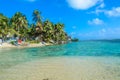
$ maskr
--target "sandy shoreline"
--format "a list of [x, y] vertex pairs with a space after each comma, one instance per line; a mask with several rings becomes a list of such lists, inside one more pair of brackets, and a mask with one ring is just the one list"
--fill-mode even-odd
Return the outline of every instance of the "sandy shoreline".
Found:
[[[46, 58], [38, 60], [36, 60], [29, 62], [23, 63], [12, 67], [8, 69], [5, 69], [0, 75], [0, 79], [5, 80], [120, 80], [120, 67], [116, 64], [104, 64], [104, 57], [102, 60], [98, 58], [91, 58], [83, 57], [85, 58], [77, 57], [79, 58], [75, 57], [53, 57], [51, 58]], [[108, 63], [109, 61], [111, 59], [108, 59]], [[106, 58], [105, 60], [107, 60]]]
[[7, 43], [2, 43], [4, 44], [0, 45], [0, 48], [24, 48], [35, 47], [39, 47], [53, 45], [49, 43], [41, 44], [43, 43], [34, 43], [26, 45], [21, 45], [17, 46]]

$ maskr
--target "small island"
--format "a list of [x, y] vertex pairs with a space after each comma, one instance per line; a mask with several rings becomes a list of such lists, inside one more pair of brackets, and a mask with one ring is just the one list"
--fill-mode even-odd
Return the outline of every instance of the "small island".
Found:
[[0, 47], [10, 47], [23, 46], [36, 47], [44, 45], [61, 44], [67, 43], [67, 42], [71, 40], [71, 39], [64, 30], [64, 24], [62, 23], [55, 23], [55, 24], [51, 22], [51, 21], [47, 19], [48, 20], [43, 20], [41, 14], [39, 10], [34, 10], [32, 14], [32, 20], [33, 22], [31, 23], [28, 21], [26, 15], [24, 15], [24, 14], [20, 12], [16, 12], [11, 18], [9, 18], [2, 14], [0, 14]]

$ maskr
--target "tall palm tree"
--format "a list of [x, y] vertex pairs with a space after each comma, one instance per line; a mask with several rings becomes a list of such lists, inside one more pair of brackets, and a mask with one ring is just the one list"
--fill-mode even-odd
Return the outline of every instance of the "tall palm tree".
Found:
[[43, 24], [43, 28], [44, 36], [44, 40], [50, 42], [48, 41], [54, 40], [52, 38], [54, 34], [54, 32], [53, 23], [48, 20], [46, 20]]
[[26, 18], [26, 16], [19, 12], [14, 13], [16, 14], [11, 18], [11, 24], [16, 31], [17, 31], [20, 37], [20, 34], [23, 38], [26, 33], [26, 31], [28, 27], [28, 22]]
[[0, 37], [5, 38], [7, 37], [8, 31], [8, 25], [9, 19], [5, 16], [2, 14], [0, 14]]
[[42, 22], [42, 18], [40, 14], [41, 14], [38, 10], [34, 10], [33, 13], [33, 21], [34, 21], [36, 25], [35, 29], [36, 27], [36, 31], [35, 36], [37, 36], [38, 37], [39, 35], [39, 40], [42, 41], [43, 41], [43, 34], [42, 36], [43, 29]]
[[40, 14], [42, 14], [38, 11], [40, 10], [34, 10], [33, 13], [33, 21], [35, 21], [35, 23], [42, 22], [42, 18]]
[[40, 30], [43, 30], [42, 25], [42, 19], [41, 14], [38, 10], [34, 10], [33, 13], [33, 20], [36, 24], [36, 27], [40, 28]]
[[4, 39], [11, 36], [12, 37], [13, 35], [17, 35], [19, 37], [26, 39], [26, 38], [30, 40], [34, 40], [36, 39], [40, 41], [50, 42], [52, 41], [58, 43], [62, 41], [66, 41], [67, 39], [67, 35], [64, 30], [64, 24], [60, 23], [54, 24], [50, 21], [49, 20], [45, 20], [43, 23], [42, 20], [41, 14], [38, 10], [34, 10], [33, 13], [33, 21], [36, 22], [30, 25], [28, 25], [28, 22], [26, 16], [21, 13], [22, 12], [17, 12], [13, 15], [12, 19], [11, 17], [10, 19], [2, 14], [0, 14], [0, 37], [4, 38]]
[[63, 27], [64, 29], [64, 24], [60, 23], [58, 23], [54, 25], [54, 36], [55, 34], [54, 39], [56, 42], [65, 41], [67, 40], [67, 37], [66, 32], [65, 34]]

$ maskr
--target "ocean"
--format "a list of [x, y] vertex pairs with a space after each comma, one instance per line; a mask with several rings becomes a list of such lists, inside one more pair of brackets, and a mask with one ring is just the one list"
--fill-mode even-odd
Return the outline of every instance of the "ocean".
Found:
[[0, 49], [0, 80], [120, 80], [120, 42], [118, 41], [102, 41], [98, 40], [100, 41], [89, 41], [71, 42], [72, 43], [58, 45], [41, 47], [33, 48], [12, 48]]

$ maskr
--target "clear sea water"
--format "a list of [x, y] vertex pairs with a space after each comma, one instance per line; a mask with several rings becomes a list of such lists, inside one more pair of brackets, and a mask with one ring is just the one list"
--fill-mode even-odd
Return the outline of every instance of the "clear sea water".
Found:
[[[117, 70], [117, 76], [120, 76], [120, 42], [118, 41], [82, 41], [80, 42], [74, 42], [66, 44], [50, 46], [41, 47], [33, 48], [20, 48], [12, 49], [8, 48], [4, 49], [0, 49], [0, 73], [1, 75], [3, 71], [4, 73], [4, 70], [8, 69], [17, 65], [22, 64], [27, 62], [31, 62], [37, 60], [48, 58], [61, 57], [61, 58], [64, 57], [70, 58], [72, 57], [77, 58], [79, 57], [83, 59], [84, 58], [96, 60], [102, 61], [101, 62], [106, 65], [107, 64], [112, 65], [110, 66], [114, 65], [116, 66], [114, 70]], [[118, 77], [113, 80], [119, 80], [120, 78], [120, 77]]]
[[2, 63], [4, 63], [4, 65], [7, 65], [6, 68], [9, 64], [10, 67], [12, 64], [15, 64], [23, 62], [30, 61], [36, 59], [38, 59], [46, 57], [67, 56], [86, 56], [103, 57], [115, 57], [120, 58], [120, 42], [102, 41], [82, 41], [80, 42], [75, 42], [61, 45], [49, 46], [33, 48], [26, 48], [22, 49], [18, 48], [12, 49], [8, 48], [4, 49], [0, 49], [0, 67], [3, 66]]

